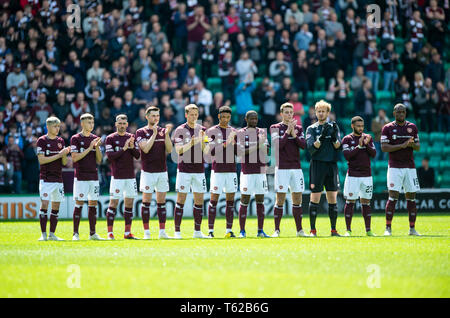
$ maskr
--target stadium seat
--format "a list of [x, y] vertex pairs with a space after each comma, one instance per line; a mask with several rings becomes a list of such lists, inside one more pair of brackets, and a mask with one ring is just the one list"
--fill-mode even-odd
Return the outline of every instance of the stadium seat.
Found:
[[445, 133], [441, 132], [431, 132], [429, 136], [430, 143], [434, 144], [439, 142], [443, 144], [445, 143], [446, 135]]
[[450, 144], [450, 132], [447, 132], [445, 135], [445, 142], [446, 144]]
[[440, 187], [443, 188], [450, 188], [450, 173], [447, 173], [442, 175], [442, 178], [440, 182]]
[[429, 133], [425, 132], [419, 132], [419, 139], [421, 144], [421, 146], [423, 142], [427, 142], [428, 144], [429, 140]]
[[390, 101], [393, 97], [392, 92], [390, 91], [381, 91], [381, 90], [376, 92], [376, 100], [381, 102], [381, 100], [386, 100]]
[[220, 90], [221, 90], [221, 78], [219, 77], [211, 77], [207, 79], [207, 83], [206, 84], [208, 89], [213, 91]]

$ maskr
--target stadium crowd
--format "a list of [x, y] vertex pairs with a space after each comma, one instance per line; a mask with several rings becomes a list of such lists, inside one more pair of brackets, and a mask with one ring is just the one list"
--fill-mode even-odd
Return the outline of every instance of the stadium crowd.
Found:
[[[278, 106], [287, 101], [294, 103], [296, 119], [306, 127], [316, 121], [313, 107], [307, 107], [322, 81], [327, 100], [331, 102], [337, 121], [344, 116], [359, 115], [365, 119], [367, 131], [371, 131], [379, 147], [381, 128], [392, 114], [375, 108], [380, 92], [393, 92], [391, 103], [401, 102], [408, 107], [409, 117], [418, 124], [421, 131], [450, 131], [450, 111], [449, 70], [444, 66], [449, 57], [446, 36], [450, 14], [449, 0], [393, 0], [379, 1], [357, 0], [312, 0], [306, 1], [276, 0], [190, 0], [186, 1], [162, 0], [103, 0], [99, 1], [27, 0], [14, 1], [0, 0], [0, 193], [38, 193], [39, 166], [36, 154], [36, 139], [46, 133], [45, 120], [53, 114], [62, 120], [60, 134], [68, 146], [71, 136], [80, 130], [80, 116], [86, 112], [93, 113], [96, 123], [95, 134], [104, 138], [114, 130], [114, 119], [117, 114], [127, 113], [131, 133], [146, 125], [145, 105], [152, 104], [161, 108], [161, 126], [171, 123], [176, 127], [184, 122], [184, 106], [193, 102], [200, 107], [200, 119], [207, 128], [217, 123], [217, 109], [223, 105], [231, 105], [238, 116], [235, 125], [242, 125], [242, 115], [257, 105], [261, 118], [260, 127], [267, 127], [279, 121]], [[366, 6], [376, 2], [381, 8], [380, 28], [369, 28]], [[100, 168], [101, 189], [108, 189], [110, 174], [106, 159]], [[212, 90], [207, 83], [212, 78], [220, 78], [220, 89]], [[176, 164], [168, 161], [169, 174], [175, 175]], [[68, 12], [67, 8], [72, 3], [77, 4], [81, 10]], [[68, 22], [75, 23], [75, 27], [68, 27]], [[354, 112], [348, 113], [350, 103]], [[350, 127], [342, 127], [349, 134]], [[77, 21], [76, 12], [82, 14]]]

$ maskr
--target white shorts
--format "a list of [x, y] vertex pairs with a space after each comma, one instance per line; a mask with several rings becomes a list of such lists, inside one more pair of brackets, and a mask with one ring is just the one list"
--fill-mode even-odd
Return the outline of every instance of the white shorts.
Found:
[[207, 191], [205, 173], [189, 173], [181, 172], [177, 171], [176, 184], [176, 191], [183, 193], [188, 193], [192, 190], [193, 193], [206, 193]]
[[387, 184], [388, 190], [391, 190], [401, 192], [402, 187], [405, 193], [416, 192], [420, 191], [419, 180], [418, 182], [417, 172], [415, 168], [394, 168], [388, 167], [387, 178]]
[[345, 179], [344, 186], [344, 198], [350, 200], [356, 200], [359, 198], [371, 200], [372, 199], [373, 189], [373, 177], [352, 177], [347, 174]]
[[64, 198], [64, 190], [63, 183], [53, 182], [45, 182], [45, 181], [41, 179], [39, 185], [39, 191], [41, 200], [43, 200], [55, 202], [61, 202]]
[[140, 191], [144, 193], [153, 193], [154, 191], [159, 192], [169, 192], [169, 182], [168, 175], [167, 171], [165, 172], [152, 173], [141, 171], [140, 186]]
[[253, 195], [266, 194], [268, 191], [267, 179], [266, 174], [243, 174], [241, 171], [240, 178], [240, 190], [241, 194], [249, 195]]
[[110, 197], [114, 199], [127, 198], [135, 198], [137, 195], [137, 186], [136, 179], [116, 179], [113, 177], [111, 177], [110, 188]]
[[275, 168], [274, 188], [275, 192], [287, 193], [289, 187], [291, 193], [295, 193], [304, 192], [305, 189], [303, 173], [301, 169], [281, 169]]
[[222, 192], [229, 193], [237, 193], [238, 187], [237, 174], [232, 172], [221, 172], [217, 173], [213, 171], [211, 171], [210, 189], [211, 193], [217, 194], [221, 194]]
[[98, 201], [99, 195], [99, 181], [97, 180], [83, 181], [78, 181], [76, 177], [74, 180], [74, 184], [73, 191], [74, 199], [78, 201]]

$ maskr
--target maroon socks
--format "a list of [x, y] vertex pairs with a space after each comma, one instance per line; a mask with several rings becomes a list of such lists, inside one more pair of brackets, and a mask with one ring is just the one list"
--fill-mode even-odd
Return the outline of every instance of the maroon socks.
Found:
[[208, 227], [210, 232], [212, 232], [214, 230], [214, 226], [216, 215], [217, 201], [210, 201], [208, 207]]
[[302, 216], [303, 212], [302, 207], [301, 205], [293, 205], [292, 208], [292, 213], [294, 217], [296, 225], [297, 232], [301, 230], [302, 230]]
[[150, 203], [146, 202], [142, 202], [141, 209], [141, 213], [143, 224], [144, 230], [149, 230], [150, 209]]
[[39, 215], [41, 231], [42, 233], [46, 232], [47, 221], [48, 219], [47, 215], [47, 211], [43, 209], [41, 209]]
[[410, 229], [415, 227], [415, 224], [417, 213], [416, 203], [415, 200], [407, 200], [407, 208], [409, 216]]
[[280, 224], [283, 213], [283, 206], [279, 207], [280, 206], [276, 205], [274, 207], [273, 213], [274, 215], [275, 231], [280, 231]]
[[392, 223], [393, 215], [394, 217], [395, 208], [397, 200], [390, 198], [389, 198], [386, 204], [386, 209], [385, 207], [386, 215], [386, 227], [390, 228]]
[[239, 212], [239, 219], [240, 229], [241, 231], [245, 231], [245, 226], [247, 215], [247, 210], [248, 206], [241, 203], [240, 205]]
[[201, 230], [201, 226], [203, 213], [203, 205], [199, 205], [195, 204], [193, 209], [194, 221], [195, 223], [194, 227], [195, 231], [199, 231]]
[[73, 214], [73, 233], [79, 233], [79, 226], [81, 219], [82, 206], [75, 205], [74, 211]]
[[175, 207], [174, 214], [174, 218], [175, 228], [175, 232], [180, 232], [180, 228], [183, 214], [183, 208], [184, 204], [178, 203], [177, 202]]
[[226, 218], [226, 229], [232, 229], [233, 222], [234, 216], [234, 201], [226, 201], [226, 212], [225, 210]]
[[346, 225], [347, 230], [350, 231], [351, 231], [351, 224], [354, 211], [354, 203], [352, 202], [346, 202], [345, 206], [344, 207], [344, 213]]

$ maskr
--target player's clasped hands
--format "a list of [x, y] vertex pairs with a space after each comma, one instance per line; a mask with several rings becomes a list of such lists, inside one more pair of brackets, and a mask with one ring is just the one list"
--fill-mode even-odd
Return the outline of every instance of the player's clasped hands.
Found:
[[168, 135], [170, 133], [173, 128], [173, 124], [167, 124], [165, 127], [165, 134]]
[[63, 148], [59, 153], [62, 155], [60, 156], [65, 156], [69, 154], [71, 149], [71, 147], [70, 146]]
[[96, 148], [100, 145], [101, 141], [101, 137], [99, 137], [95, 138], [95, 139], [91, 141], [90, 146], [89, 146], [91, 149]]

